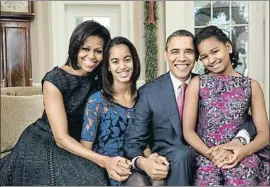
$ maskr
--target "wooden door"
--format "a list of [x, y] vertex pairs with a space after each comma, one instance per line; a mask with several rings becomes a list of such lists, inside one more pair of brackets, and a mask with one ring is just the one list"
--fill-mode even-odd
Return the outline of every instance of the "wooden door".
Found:
[[30, 21], [5, 21], [1, 20], [1, 31], [2, 35], [1, 42], [1, 77], [2, 79], [1, 83], [1, 87], [30, 86], [32, 85], [32, 71], [31, 64], [30, 41]]

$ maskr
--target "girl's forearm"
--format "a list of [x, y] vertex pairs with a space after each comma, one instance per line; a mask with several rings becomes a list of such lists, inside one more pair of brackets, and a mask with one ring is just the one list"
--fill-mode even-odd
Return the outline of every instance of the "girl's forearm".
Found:
[[184, 134], [186, 134], [185, 137], [186, 140], [194, 149], [207, 158], [211, 160], [210, 156], [207, 152], [209, 151], [209, 147], [202, 141], [195, 131], [191, 130], [188, 132]]
[[108, 157], [101, 155], [93, 151], [86, 148], [80, 143], [73, 138], [67, 135], [59, 140], [57, 143], [58, 146], [76, 155], [92, 161], [98, 165], [103, 168], [106, 166], [106, 162], [108, 158]]

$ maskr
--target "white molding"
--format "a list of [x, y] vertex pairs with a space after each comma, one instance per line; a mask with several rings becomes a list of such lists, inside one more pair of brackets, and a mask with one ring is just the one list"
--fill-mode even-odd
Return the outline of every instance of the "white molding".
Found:
[[41, 83], [34, 83], [33, 82], [32, 87], [41, 87]]
[[62, 57], [66, 55], [65, 50], [65, 35], [62, 33], [65, 33], [65, 25], [64, 27], [65, 21], [65, 14], [64, 7], [65, 2], [57, 1], [52, 1], [51, 4], [51, 9], [52, 35], [52, 51], [53, 66], [57, 66], [61, 65], [65, 63], [65, 59], [64, 61]]
[[157, 2], [158, 6], [158, 12], [157, 29], [157, 36], [158, 42], [157, 40], [158, 54], [158, 76], [162, 75], [162, 74], [166, 73], [167, 67], [166, 68], [167, 63], [166, 63], [164, 58], [164, 54], [166, 39], [166, 30], [165, 25], [166, 27], [165, 20], [165, 2], [163, 1], [159, 1]]
[[64, 4], [72, 4], [81, 5], [79, 4], [83, 5], [87, 4], [87, 5], [91, 4], [96, 5], [115, 5], [124, 4], [127, 2], [119, 1], [60, 1]]
[[43, 78], [47, 71], [51, 70], [53, 65], [52, 54], [53, 51], [52, 46], [51, 15], [51, 2], [39, 1], [34, 3], [34, 7], [36, 12], [35, 15], [35, 19], [32, 21], [31, 26], [31, 43], [32, 67], [33, 83], [40, 83], [41, 79]]
[[264, 94], [265, 98], [266, 108], [268, 116], [268, 121], [270, 121], [270, 101], [269, 94], [270, 96], [269, 89], [269, 83], [270, 85], [269, 78], [270, 78], [269, 75], [269, 62], [270, 64], [269, 57], [269, 1], [266, 1], [265, 4], [265, 15], [264, 13], [265, 19], [265, 35], [264, 33], [265, 39], [264, 38], [265, 44], [265, 90]]
[[134, 15], [136, 15], [135, 19], [135, 26], [137, 29], [136, 33], [134, 33], [134, 35], [136, 38], [134, 42], [137, 46], [137, 50], [140, 60], [141, 66], [141, 70], [140, 77], [139, 79], [145, 82], [145, 73], [146, 69], [145, 58], [145, 46], [144, 27], [144, 1], [137, 1], [137, 8], [135, 13], [134, 11]]
[[264, 37], [264, 27], [263, 23], [264, 15], [263, 15], [265, 11], [264, 12], [263, 2], [259, 1], [255, 2], [256, 1], [249, 1], [249, 32], [248, 63], [248, 76], [258, 81], [261, 85], [264, 91], [265, 91], [265, 80], [263, 79], [265, 74], [264, 68], [265, 60], [264, 47], [265, 42]]
[[135, 35], [134, 18], [135, 20], [134, 15], [134, 1], [130, 1], [126, 2], [128, 3], [128, 8], [127, 12], [122, 12], [125, 14], [123, 15], [128, 14], [128, 18], [130, 19], [126, 20], [123, 20], [125, 23], [126, 21], [129, 26], [128, 29], [129, 27], [129, 37], [128, 37], [133, 44], [135, 43]]
[[121, 13], [121, 24], [120, 22], [121, 28], [121, 36], [128, 38], [130, 37], [130, 19], [129, 10], [130, 12], [129, 2], [126, 2], [122, 1], [124, 2], [119, 2], [121, 10], [120, 9]]

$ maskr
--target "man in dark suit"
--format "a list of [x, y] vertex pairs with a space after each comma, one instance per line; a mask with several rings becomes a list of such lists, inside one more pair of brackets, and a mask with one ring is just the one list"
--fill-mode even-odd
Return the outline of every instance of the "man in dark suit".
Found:
[[[194, 37], [193, 34], [185, 30], [178, 30], [170, 35], [167, 40], [164, 56], [170, 68], [169, 72], [150, 82], [140, 88], [138, 92], [138, 99], [135, 108], [135, 119], [133, 124], [129, 125], [126, 136], [125, 146], [126, 158], [132, 159], [133, 167], [141, 169], [152, 179], [157, 180], [165, 179], [168, 186], [182, 185], [192, 185], [193, 177], [193, 173], [195, 170], [195, 153], [184, 141], [181, 122], [181, 117], [178, 99], [184, 91], [181, 92], [181, 87], [189, 82], [194, 75], [191, 72], [194, 66], [195, 61], [198, 57], [198, 53], [194, 46], [193, 41]], [[147, 158], [143, 157], [143, 151], [149, 144], [153, 154]]]

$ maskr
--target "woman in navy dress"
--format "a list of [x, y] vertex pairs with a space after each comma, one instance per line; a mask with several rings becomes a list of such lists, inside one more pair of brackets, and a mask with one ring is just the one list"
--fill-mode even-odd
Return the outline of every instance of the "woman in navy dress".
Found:
[[56, 67], [45, 75], [42, 82], [45, 110], [41, 118], [26, 128], [11, 153], [1, 160], [0, 169], [0, 182], [1, 186], [11, 185], [14, 186], [30, 186], [55, 185], [60, 186], [64, 185], [71, 186], [88, 186], [107, 185], [107, 180], [103, 169], [89, 159], [91, 152], [79, 143], [82, 126], [82, 120], [83, 110], [89, 96], [101, 87], [99, 76], [101, 69], [99, 65], [103, 59], [103, 52], [105, 47], [110, 39], [109, 31], [103, 26], [93, 21], [86, 21], [77, 26], [73, 32], [70, 41], [68, 53], [68, 59], [65, 65], [61, 67]]
[[121, 185], [121, 182], [127, 180], [131, 172], [131, 162], [124, 158], [123, 146], [125, 138], [125, 132], [128, 125], [132, 122], [134, 114], [134, 107], [137, 95], [136, 84], [140, 74], [140, 61], [136, 50], [133, 44], [128, 39], [121, 37], [116, 37], [111, 42], [105, 54], [102, 72], [103, 90], [97, 92], [90, 97], [85, 108], [83, 127], [81, 135], [81, 142], [84, 146], [93, 151], [92, 161], [96, 162], [100, 166], [106, 169], [110, 180], [110, 185]]

